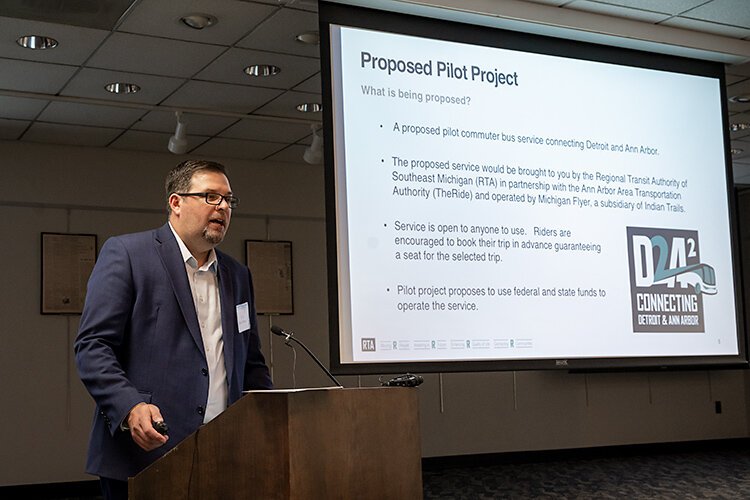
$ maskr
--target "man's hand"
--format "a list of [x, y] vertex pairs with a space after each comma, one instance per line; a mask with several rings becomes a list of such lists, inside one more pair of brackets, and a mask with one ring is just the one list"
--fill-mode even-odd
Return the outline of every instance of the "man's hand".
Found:
[[164, 421], [159, 409], [157, 406], [145, 403], [140, 403], [131, 409], [127, 417], [127, 422], [132, 438], [140, 447], [146, 451], [151, 451], [165, 444], [169, 437], [158, 433], [153, 427], [152, 422]]

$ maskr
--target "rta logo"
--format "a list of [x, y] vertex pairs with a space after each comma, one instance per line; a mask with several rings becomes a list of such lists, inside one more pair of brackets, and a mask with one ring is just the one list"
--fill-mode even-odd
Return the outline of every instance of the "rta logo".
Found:
[[361, 341], [361, 350], [364, 352], [372, 352], [376, 351], [375, 338], [362, 338]]

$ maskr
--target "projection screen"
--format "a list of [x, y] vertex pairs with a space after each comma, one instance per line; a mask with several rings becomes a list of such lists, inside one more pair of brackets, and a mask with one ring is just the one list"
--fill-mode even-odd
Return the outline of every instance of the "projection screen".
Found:
[[327, 204], [332, 369], [339, 373], [520, 369], [580, 369], [738, 365], [745, 363], [739, 294], [723, 71], [718, 64], [322, 3], [320, 7], [325, 115]]

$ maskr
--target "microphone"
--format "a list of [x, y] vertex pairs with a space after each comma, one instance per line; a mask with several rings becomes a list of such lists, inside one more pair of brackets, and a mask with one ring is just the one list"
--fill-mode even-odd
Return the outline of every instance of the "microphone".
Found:
[[408, 373], [394, 377], [389, 380], [382, 380], [382, 376], [380, 380], [382, 386], [412, 387], [416, 387], [422, 384], [424, 380], [420, 375], [416, 375], [409, 373]]
[[339, 382], [311, 351], [305, 345], [305, 344], [295, 338], [293, 332], [287, 331], [276, 325], [272, 325], [271, 328], [271, 332], [278, 336], [285, 337], [285, 344], [291, 347], [290, 342], [291, 341], [295, 342], [300, 345], [317, 364], [338, 387], [344, 387]]

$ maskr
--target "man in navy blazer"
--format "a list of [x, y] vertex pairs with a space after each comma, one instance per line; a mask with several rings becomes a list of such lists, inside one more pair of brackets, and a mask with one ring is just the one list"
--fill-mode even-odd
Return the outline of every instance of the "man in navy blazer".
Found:
[[[102, 477], [102, 487], [107, 498], [127, 497], [127, 478], [135, 475], [239, 398], [243, 390], [272, 388], [271, 380], [260, 347], [250, 270], [214, 247], [222, 241], [238, 199], [233, 195], [223, 166], [213, 162], [189, 160], [175, 167], [167, 177], [166, 192], [170, 222], [155, 230], [111, 238], [104, 244], [88, 284], [86, 300], [75, 345], [76, 361], [81, 378], [96, 403], [86, 471]], [[165, 421], [169, 429], [164, 436], [153, 424]]]

